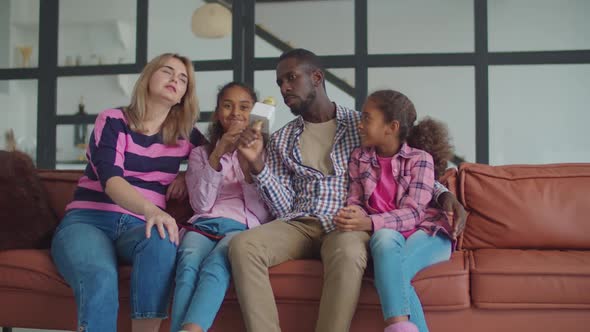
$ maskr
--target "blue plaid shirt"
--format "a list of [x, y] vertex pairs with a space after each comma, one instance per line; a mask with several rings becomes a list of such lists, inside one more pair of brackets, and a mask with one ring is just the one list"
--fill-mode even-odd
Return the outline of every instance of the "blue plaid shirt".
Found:
[[[303, 216], [311, 216], [319, 219], [326, 234], [336, 229], [332, 218], [338, 210], [346, 205], [349, 179], [348, 172], [348, 164], [351, 153], [361, 143], [357, 128], [361, 113], [340, 105], [336, 105], [336, 113], [337, 127], [332, 151], [330, 155], [334, 169], [334, 174], [325, 175], [318, 170], [303, 165], [299, 140], [304, 128], [304, 122], [301, 115], [271, 135], [267, 148], [265, 168], [254, 178], [260, 194], [272, 213], [277, 219], [288, 220]], [[447, 190], [442, 186], [435, 186], [435, 197]]]

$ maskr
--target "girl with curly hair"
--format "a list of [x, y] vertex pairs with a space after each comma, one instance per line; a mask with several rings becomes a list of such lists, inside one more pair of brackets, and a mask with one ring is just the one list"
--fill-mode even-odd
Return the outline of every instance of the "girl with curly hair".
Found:
[[370, 95], [365, 103], [358, 128], [362, 144], [352, 152], [349, 164], [350, 185], [347, 206], [339, 211], [335, 219], [339, 231], [362, 230], [373, 232], [370, 242], [370, 247], [375, 269], [375, 285], [379, 294], [385, 321], [385, 332], [405, 332], [428, 331], [419, 299], [410, 282], [417, 272], [433, 264], [450, 259], [452, 248], [452, 229], [448, 217], [440, 208], [429, 205], [433, 196], [435, 177], [443, 172], [451, 153], [446, 127], [435, 120], [426, 119], [415, 125], [417, 115], [413, 103], [402, 93], [391, 90], [380, 90]]

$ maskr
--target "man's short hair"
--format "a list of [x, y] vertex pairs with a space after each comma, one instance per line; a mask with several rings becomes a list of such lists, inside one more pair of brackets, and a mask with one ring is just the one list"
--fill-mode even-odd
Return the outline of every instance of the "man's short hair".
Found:
[[298, 63], [304, 63], [310, 66], [312, 70], [319, 69], [324, 71], [323, 65], [316, 54], [308, 50], [300, 48], [298, 48], [283, 53], [279, 58], [279, 62], [280, 62], [286, 59], [292, 58], [296, 59]]

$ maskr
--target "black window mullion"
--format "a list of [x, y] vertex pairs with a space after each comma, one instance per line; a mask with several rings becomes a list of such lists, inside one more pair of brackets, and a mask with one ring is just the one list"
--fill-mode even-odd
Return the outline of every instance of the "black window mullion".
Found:
[[243, 23], [244, 1], [233, 1], [232, 6], [232, 53], [233, 75], [233, 81], [243, 81], [245, 77], [244, 72], [244, 57], [242, 56], [244, 48], [244, 36]]
[[367, 34], [368, 30], [368, 5], [366, 0], [355, 0], [355, 56], [355, 92], [355, 106], [358, 111], [360, 111], [368, 92], [368, 38]]
[[56, 118], [56, 124], [68, 124], [72, 125], [79, 124], [94, 124], [96, 120], [97, 114], [87, 114], [83, 115], [57, 115]]
[[255, 47], [255, 12], [256, 0], [244, 0], [245, 5], [243, 8], [243, 18], [242, 23], [244, 24], [243, 28], [244, 44], [243, 54], [244, 60], [244, 82], [253, 87], [254, 85], [254, 69]]
[[37, 118], [37, 167], [42, 168], [55, 168], [56, 158], [56, 109], [57, 79], [58, 40], [59, 18], [59, 0], [44, 0], [39, 2], [40, 6], [39, 13], [39, 66]]
[[234, 70], [234, 62], [231, 60], [199, 60], [197, 61], [192, 61], [194, 67], [196, 72], [203, 71], [225, 71]]
[[26, 79], [37, 79], [39, 75], [39, 71], [38, 68], [8, 68], [4, 69], [0, 69], [0, 80]]
[[540, 64], [585, 64], [590, 63], [590, 50], [569, 50], [565, 51], [543, 51], [521, 52], [489, 52], [489, 64], [494, 65], [517, 65]]
[[478, 61], [476, 53], [433, 53], [427, 54], [420, 53], [416, 54], [379, 54], [369, 55], [367, 58], [368, 67], [415, 67], [444, 66], [474, 66]]
[[147, 63], [148, 61], [147, 57], [148, 39], [148, 21], [149, 1], [137, 0], [136, 15], [136, 58], [135, 62], [136, 68], [136, 72], [140, 72]]
[[488, 35], [487, 12], [487, 0], [474, 0], [475, 40], [476, 61], [475, 70], [475, 106], [476, 162], [485, 164], [489, 164], [489, 105], [488, 58]]

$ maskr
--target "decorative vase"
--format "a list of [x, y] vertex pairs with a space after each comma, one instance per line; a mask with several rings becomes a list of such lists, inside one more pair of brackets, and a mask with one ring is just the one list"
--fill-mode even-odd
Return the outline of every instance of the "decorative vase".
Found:
[[30, 60], [32, 52], [32, 46], [25, 45], [17, 47], [22, 57], [21, 67], [28, 68], [30, 65]]

